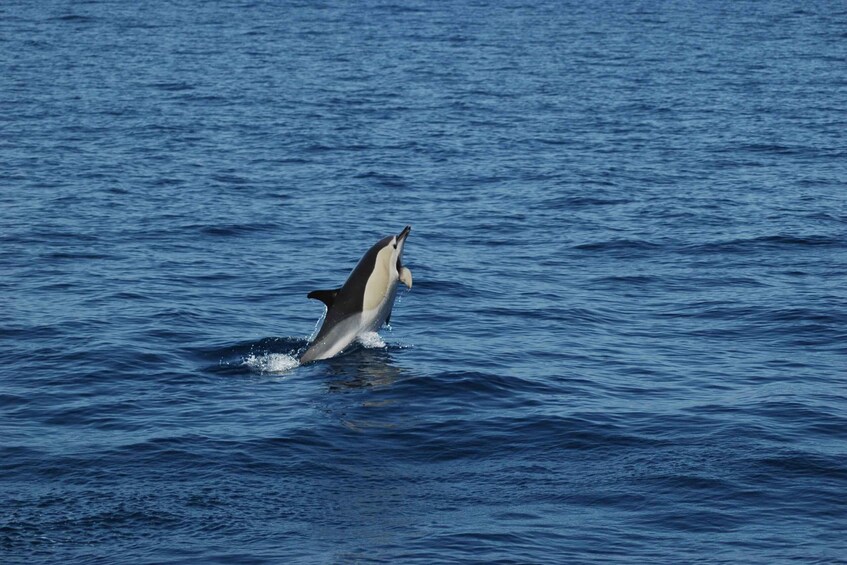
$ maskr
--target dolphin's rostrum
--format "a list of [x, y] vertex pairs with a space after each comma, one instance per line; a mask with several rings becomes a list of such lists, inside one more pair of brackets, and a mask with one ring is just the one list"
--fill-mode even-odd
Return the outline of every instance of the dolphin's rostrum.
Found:
[[412, 275], [409, 269], [402, 265], [401, 258], [405, 241], [411, 230], [411, 226], [406, 226], [398, 235], [385, 237], [368, 250], [351, 273], [342, 287], [336, 289], [311, 291], [307, 297], [321, 300], [327, 307], [325, 319], [315, 339], [300, 359], [301, 363], [330, 358], [341, 352], [359, 336], [367, 332], [376, 331], [390, 319], [398, 282], [403, 282], [408, 288], [412, 288]]

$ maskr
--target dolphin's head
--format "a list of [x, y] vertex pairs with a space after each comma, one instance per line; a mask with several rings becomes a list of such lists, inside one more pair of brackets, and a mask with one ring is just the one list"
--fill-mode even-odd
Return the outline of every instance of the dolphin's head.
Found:
[[376, 308], [383, 303], [387, 295], [394, 287], [398, 281], [403, 283], [410, 289], [412, 285], [412, 275], [408, 268], [404, 267], [401, 260], [405, 242], [411, 230], [411, 226], [406, 226], [401, 233], [395, 236], [387, 236], [376, 243], [366, 255], [375, 254], [373, 267], [368, 276], [363, 305], [364, 309], [369, 310]]
[[401, 259], [405, 242], [411, 230], [411, 226], [407, 225], [398, 235], [392, 237], [391, 241], [392, 249], [390, 264], [397, 274], [393, 274], [411, 290], [412, 285], [412, 275], [410, 270], [402, 265]]

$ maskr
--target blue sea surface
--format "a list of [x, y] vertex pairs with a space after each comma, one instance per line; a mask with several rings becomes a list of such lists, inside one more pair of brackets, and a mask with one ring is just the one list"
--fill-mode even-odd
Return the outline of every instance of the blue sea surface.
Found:
[[[7, 0], [0, 4], [0, 563], [847, 563], [847, 7], [842, 1], [636, 2], [327, 1], [152, 2]], [[412, 224], [403, 262], [415, 274], [412, 291], [400, 291], [389, 329], [337, 358], [302, 366], [296, 364], [324, 310], [307, 292], [339, 285], [371, 244]]]

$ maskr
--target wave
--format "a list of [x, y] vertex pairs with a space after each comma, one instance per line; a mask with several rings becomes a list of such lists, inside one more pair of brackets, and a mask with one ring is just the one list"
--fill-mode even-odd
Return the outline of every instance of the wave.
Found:
[[662, 248], [663, 245], [644, 240], [632, 239], [616, 239], [604, 241], [587, 243], [575, 245], [571, 248], [582, 251], [609, 252], [615, 253], [619, 252], [638, 251], [650, 251]]
[[689, 245], [681, 247], [679, 251], [685, 254], [713, 254], [736, 253], [748, 253], [770, 248], [783, 249], [791, 249], [811, 247], [817, 248], [842, 247], [847, 243], [843, 238], [821, 235], [798, 236], [794, 235], [768, 235], [748, 238], [739, 238], [723, 241]]

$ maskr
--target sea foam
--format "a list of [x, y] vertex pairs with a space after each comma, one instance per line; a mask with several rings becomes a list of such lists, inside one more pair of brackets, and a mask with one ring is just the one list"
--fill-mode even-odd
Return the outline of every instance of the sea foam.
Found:
[[244, 364], [248, 366], [251, 370], [259, 372], [263, 374], [279, 374], [287, 372], [295, 368], [300, 365], [298, 359], [288, 354], [272, 353], [260, 355], [251, 354], [244, 359]]
[[388, 347], [381, 337], [377, 332], [366, 332], [357, 338], [360, 344], [364, 347], [368, 349], [384, 348]]

